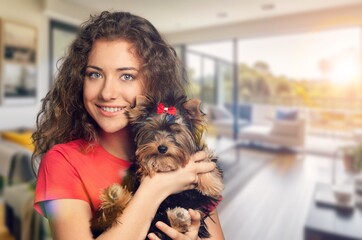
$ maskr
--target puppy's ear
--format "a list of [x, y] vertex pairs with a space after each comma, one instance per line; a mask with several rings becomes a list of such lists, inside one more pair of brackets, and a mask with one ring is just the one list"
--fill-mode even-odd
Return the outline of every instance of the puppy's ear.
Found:
[[187, 101], [183, 104], [183, 106], [187, 111], [191, 118], [199, 118], [203, 116], [204, 114], [201, 110], [201, 100], [199, 99], [194, 98]]
[[126, 114], [128, 117], [130, 124], [133, 125], [137, 124], [139, 122], [144, 120], [147, 116], [146, 106], [149, 101], [150, 100], [146, 97], [148, 96], [141, 95], [137, 95], [135, 99], [135, 105], [128, 109], [127, 108]]
[[146, 96], [142, 95], [137, 95], [135, 101], [135, 106], [145, 105], [148, 101], [148, 98]]
[[206, 125], [206, 116], [201, 110], [201, 100], [197, 99], [191, 99], [187, 101], [182, 105], [187, 112], [188, 117], [192, 123], [192, 130], [195, 140], [195, 141], [198, 146], [202, 146], [202, 138]]

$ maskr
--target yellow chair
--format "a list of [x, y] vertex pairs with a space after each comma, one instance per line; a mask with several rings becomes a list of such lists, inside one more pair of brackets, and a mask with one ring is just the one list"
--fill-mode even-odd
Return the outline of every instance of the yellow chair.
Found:
[[20, 131], [22, 132], [16, 131], [5, 131], [1, 134], [3, 139], [6, 140], [16, 143], [32, 151], [34, 150], [34, 145], [32, 139], [32, 131], [28, 130], [26, 131]]

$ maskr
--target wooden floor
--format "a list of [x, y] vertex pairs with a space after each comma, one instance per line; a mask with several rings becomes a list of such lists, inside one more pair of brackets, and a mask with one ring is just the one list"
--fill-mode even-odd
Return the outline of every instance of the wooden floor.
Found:
[[[265, 152], [265, 154], [273, 154], [274, 156], [271, 161], [267, 164], [257, 173], [253, 177], [242, 189], [238, 189], [238, 174], [234, 174], [231, 181], [227, 183], [224, 193], [224, 200], [218, 208], [222, 225], [226, 239], [259, 240], [299, 240], [303, 239], [303, 229], [309, 204], [311, 203], [314, 186], [316, 182], [331, 182], [331, 158], [309, 155], [304, 155], [293, 153], [277, 153], [273, 152], [269, 153]], [[234, 164], [241, 169], [249, 161], [254, 161], [245, 154]], [[229, 173], [225, 171], [225, 176]]]
[[[331, 158], [311, 155], [304, 155], [293, 153], [283, 153], [262, 151], [260, 154], [265, 154], [272, 155], [271, 160], [244, 185], [241, 188], [240, 178], [234, 168], [242, 169], [249, 162], [254, 160], [242, 151], [241, 158], [234, 161], [231, 174], [233, 174], [226, 186], [224, 193], [224, 199], [219, 206], [218, 209], [225, 236], [227, 240], [276, 240], [301, 240], [303, 237], [303, 227], [308, 207], [312, 198], [312, 192], [316, 181], [327, 182], [331, 181]], [[0, 240], [13, 240], [6, 230], [3, 223], [3, 205], [0, 200]], [[225, 175], [229, 174], [226, 170]]]

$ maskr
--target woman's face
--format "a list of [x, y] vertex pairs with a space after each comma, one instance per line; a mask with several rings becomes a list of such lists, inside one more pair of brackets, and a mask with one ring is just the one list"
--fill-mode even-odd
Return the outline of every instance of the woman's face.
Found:
[[88, 112], [104, 132], [113, 133], [123, 129], [128, 123], [127, 117], [124, 113], [126, 108], [134, 104], [135, 97], [143, 93], [143, 77], [140, 72], [140, 61], [133, 52], [132, 45], [126, 41], [122, 40], [116, 40], [112, 41], [106, 40], [97, 40], [93, 46], [89, 56], [84, 79], [83, 92], [83, 99], [85, 107]]

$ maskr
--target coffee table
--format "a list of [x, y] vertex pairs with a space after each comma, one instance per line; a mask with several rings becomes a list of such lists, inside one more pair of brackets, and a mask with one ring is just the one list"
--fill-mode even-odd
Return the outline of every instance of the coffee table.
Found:
[[317, 183], [315, 189], [314, 195], [310, 205], [304, 229], [304, 239], [307, 240], [362, 240], [362, 209], [358, 208], [354, 205], [345, 207], [339, 207], [321, 204], [315, 201], [316, 193], [320, 193], [322, 191], [332, 191], [332, 186], [329, 184], [321, 183]]

